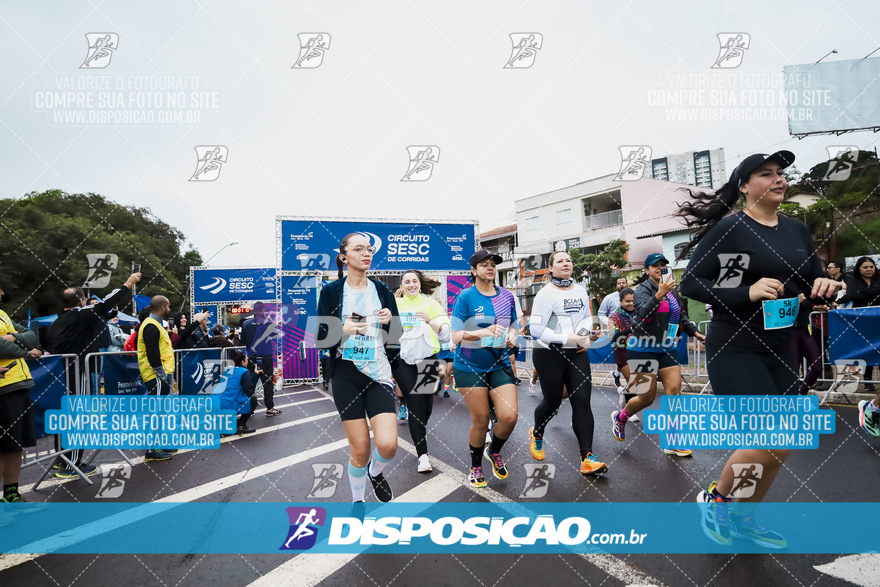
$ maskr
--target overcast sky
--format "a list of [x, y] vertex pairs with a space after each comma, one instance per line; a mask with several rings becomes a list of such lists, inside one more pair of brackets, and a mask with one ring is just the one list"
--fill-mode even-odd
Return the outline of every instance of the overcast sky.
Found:
[[[166, 3], [77, 2], [5, 3], [0, 9], [3, 75], [0, 79], [0, 197], [17, 198], [30, 191], [56, 188], [71, 192], [97, 192], [120, 204], [144, 206], [182, 231], [206, 259], [234, 240], [212, 263], [226, 265], [274, 265], [275, 257], [274, 216], [474, 219], [484, 230], [507, 223], [516, 200], [619, 170], [619, 145], [650, 145], [654, 156], [724, 147], [728, 173], [745, 154], [786, 148], [795, 152], [801, 171], [827, 158], [825, 145], [850, 144], [872, 149], [880, 136], [860, 131], [842, 138], [790, 139], [786, 121], [671, 123], [650, 90], [667, 89], [684, 74], [708, 75], [719, 54], [718, 33], [739, 32], [750, 35], [750, 44], [734, 74], [733, 92], [789, 64], [811, 63], [836, 48], [826, 61], [861, 58], [880, 46], [880, 5], [876, 1], [818, 2], [616, 2], [555, 1], [499, 2], [201, 2], [176, 0]], [[200, 107], [201, 124], [139, 125], [56, 124], [53, 113], [64, 109], [39, 103], [37, 95], [60, 82], [86, 76], [127, 83], [134, 75], [196, 76], [202, 91], [213, 93], [223, 108]], [[441, 154], [428, 181], [400, 182], [408, 168], [409, 145], [437, 145]], [[215, 181], [189, 181], [197, 166], [196, 146], [227, 146], [228, 157]], [[299, 33], [328, 33], [331, 43], [319, 67], [292, 69], [300, 54]], [[512, 56], [511, 33], [537, 33], [544, 37], [530, 68], [503, 68]], [[89, 54], [88, 33], [113, 33], [120, 39], [105, 68], [79, 69]]]

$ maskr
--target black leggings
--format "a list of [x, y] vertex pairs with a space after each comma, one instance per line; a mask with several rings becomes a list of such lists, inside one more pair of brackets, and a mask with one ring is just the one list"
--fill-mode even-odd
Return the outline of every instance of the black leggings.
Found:
[[730, 343], [729, 340], [714, 340], [710, 335], [706, 342], [707, 371], [714, 395], [795, 395], [799, 393], [798, 368], [792, 344], [785, 348], [768, 348], [763, 345], [754, 345], [748, 348]]
[[572, 425], [579, 444], [581, 460], [592, 451], [594, 420], [591, 408], [591, 370], [588, 352], [576, 353], [576, 349], [549, 350], [537, 345], [534, 351], [534, 365], [541, 382], [543, 397], [541, 403], [536, 407], [534, 418], [535, 424], [534, 431], [535, 437], [543, 437], [545, 427], [557, 412], [562, 402], [563, 386], [567, 388], [572, 409]]
[[419, 456], [427, 453], [427, 423], [432, 413], [434, 397], [432, 393], [426, 394], [411, 394], [417, 382], [418, 372], [417, 366], [407, 364], [401, 358], [393, 372], [394, 378], [402, 393], [408, 412], [408, 424], [412, 439]]
[[816, 382], [822, 376], [822, 361], [819, 344], [815, 337], [811, 336], [805, 327], [803, 328], [796, 328], [794, 334], [794, 341], [796, 352], [796, 357], [800, 363], [801, 359], [806, 359], [807, 363], [807, 368], [804, 374], [804, 378], [799, 391], [801, 395], [806, 395]]

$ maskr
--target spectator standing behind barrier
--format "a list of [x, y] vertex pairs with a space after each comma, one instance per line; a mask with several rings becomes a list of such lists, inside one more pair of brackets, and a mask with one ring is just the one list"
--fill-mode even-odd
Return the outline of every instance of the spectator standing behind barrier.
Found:
[[[36, 347], [39, 342], [38, 332], [22, 325], [14, 323], [4, 311], [0, 309], [0, 477], [3, 487], [2, 503], [20, 503], [24, 501], [19, 492], [18, 487], [23, 448], [36, 446], [36, 430], [33, 405], [30, 390], [34, 383], [25, 360], [29, 358], [40, 358], [41, 352]], [[3, 286], [11, 286], [11, 281], [0, 277], [0, 299], [4, 296]]]
[[110, 342], [108, 350], [112, 352], [119, 352], [124, 350], [124, 346], [128, 336], [124, 333], [119, 325], [118, 310], [112, 310], [108, 315], [108, 319], [107, 321], [110, 334]]
[[[81, 288], [68, 288], [63, 291], [62, 296], [63, 309], [49, 329], [49, 349], [52, 354], [76, 354], [80, 365], [80, 389], [86, 389], [87, 379], [85, 359], [87, 354], [98, 352], [105, 336], [109, 346], [109, 329], [105, 320], [108, 313], [124, 299], [133, 285], [141, 280], [141, 273], [132, 273], [120, 288], [114, 290], [102, 300], [86, 307], [86, 297]], [[83, 453], [82, 449], [76, 449], [71, 454], [72, 460], [85, 475], [94, 475], [97, 471], [96, 465], [81, 465]], [[76, 472], [67, 466], [56, 471], [56, 477], [67, 478], [77, 476]], [[56, 448], [60, 447], [60, 436], [56, 435]], [[74, 393], [74, 389], [68, 389], [68, 393]]]
[[609, 317], [621, 306], [619, 292], [628, 287], [628, 283], [626, 277], [619, 277], [616, 282], [616, 290], [610, 293], [604, 297], [599, 306], [598, 313], [599, 318], [602, 324], [603, 328], [607, 328]]
[[208, 340], [208, 346], [211, 348], [228, 348], [234, 346], [231, 340], [229, 340], [225, 334], [225, 326], [218, 324], [212, 328], [212, 335]]
[[[880, 276], [877, 272], [874, 262], [870, 257], [864, 256], [857, 260], [851, 277], [845, 280], [846, 286], [846, 293], [838, 301], [839, 306], [852, 302], [854, 308], [860, 308], [874, 306], [880, 306]], [[868, 365], [865, 370], [865, 380], [872, 380], [873, 366]], [[875, 391], [874, 383], [865, 383], [865, 390], [871, 392]]]
[[[142, 323], [138, 333], [137, 348], [138, 365], [141, 377], [150, 395], [171, 395], [173, 388], [173, 375], [175, 368], [175, 360], [170, 336], [162, 325], [162, 321], [170, 312], [170, 302], [165, 296], [154, 296], [150, 303], [150, 314]], [[147, 450], [144, 461], [161, 461], [170, 460], [178, 449], [159, 448]]]
[[[248, 368], [248, 359], [245, 353], [239, 351], [232, 354], [230, 358], [233, 366], [224, 371], [220, 381], [212, 393], [220, 396], [221, 409], [236, 411], [240, 416], [237, 429], [238, 435], [254, 433], [255, 429], [247, 427], [247, 423], [250, 417], [254, 412], [258, 404], [255, 394], [255, 383], [261, 373], [258, 368], [252, 373]], [[215, 329], [219, 327], [222, 331], [223, 325], [216, 325]]]
[[137, 336], [140, 328], [144, 320], [149, 317], [150, 313], [149, 305], [148, 307], [142, 309], [138, 314], [138, 323], [135, 327], [131, 335], [129, 335], [124, 344], [123, 350], [128, 352], [137, 351]]
[[239, 329], [234, 327], [229, 329], [229, 334], [227, 335], [233, 346], [242, 346], [241, 340], [239, 336]]
[[265, 314], [265, 306], [263, 302], [256, 302], [253, 307], [254, 316], [244, 321], [241, 328], [241, 341], [247, 348], [247, 354], [250, 360], [250, 367], [253, 371], [259, 363], [261, 371], [260, 377], [263, 384], [264, 401], [267, 409], [266, 416], [270, 417], [280, 415], [282, 412], [274, 408], [273, 358], [275, 354], [278, 333], [274, 323]]
[[172, 336], [172, 344], [174, 349], [185, 350], [196, 348], [208, 348], [207, 321], [209, 314], [206, 312], [195, 314], [191, 323], [185, 313], [177, 312], [173, 312], [169, 314], [168, 322], [173, 333], [177, 334], [177, 340]]

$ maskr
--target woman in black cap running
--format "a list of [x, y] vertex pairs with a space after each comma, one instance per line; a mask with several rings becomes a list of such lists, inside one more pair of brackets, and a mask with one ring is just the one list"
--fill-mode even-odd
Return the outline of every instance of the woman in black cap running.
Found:
[[[714, 312], [706, 343], [708, 373], [715, 395], [763, 395], [798, 394], [798, 373], [791, 340], [801, 292], [813, 298], [833, 295], [841, 285], [827, 277], [808, 228], [800, 221], [777, 213], [788, 186], [782, 170], [794, 162], [794, 154], [786, 150], [769, 155], [759, 154], [749, 156], [734, 170], [729, 181], [714, 193], [696, 193], [684, 188], [692, 198], [676, 213], [698, 232], [679, 255], [680, 260], [695, 249], [681, 282], [681, 295], [712, 305]], [[753, 512], [772, 484], [790, 450], [737, 449], [727, 461], [719, 478], [697, 497], [697, 502], [709, 504], [703, 511], [702, 527], [707, 536], [721, 545], [732, 545], [732, 537], [747, 539], [767, 548], [786, 548], [785, 537], [756, 523]], [[734, 490], [734, 465], [762, 465], [763, 471], [750, 498], [737, 498], [737, 506], [729, 513], [727, 505]], [[741, 197], [746, 199], [742, 210], [732, 213]]]

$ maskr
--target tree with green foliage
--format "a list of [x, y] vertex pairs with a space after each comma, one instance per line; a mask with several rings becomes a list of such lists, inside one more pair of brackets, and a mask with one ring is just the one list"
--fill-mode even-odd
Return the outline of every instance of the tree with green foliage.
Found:
[[616, 289], [617, 272], [627, 264], [626, 256], [629, 246], [619, 239], [614, 239], [602, 251], [596, 254], [583, 254], [576, 250], [571, 250], [571, 256], [574, 268], [573, 278], [578, 281], [587, 281], [586, 288], [592, 298], [600, 299]]
[[21, 198], [0, 199], [0, 230], [4, 235], [4, 244], [0, 252], [0, 273], [14, 281], [15, 288], [7, 288], [4, 309], [18, 319], [25, 319], [29, 309], [34, 317], [54, 314], [61, 310], [60, 294], [64, 288], [82, 286], [88, 275], [86, 254], [105, 253], [118, 255], [118, 265], [112, 276], [110, 286], [100, 290], [93, 289], [90, 293], [103, 297], [129, 277], [133, 263], [141, 265], [143, 276], [136, 293], [150, 296], [160, 294], [168, 297], [173, 307], [179, 307], [187, 298], [189, 267], [201, 264], [201, 255], [191, 246], [185, 249], [185, 237], [181, 232], [153, 215], [149, 208], [119, 205], [98, 194], [69, 194], [60, 190], [49, 190], [41, 193], [32, 192]]

